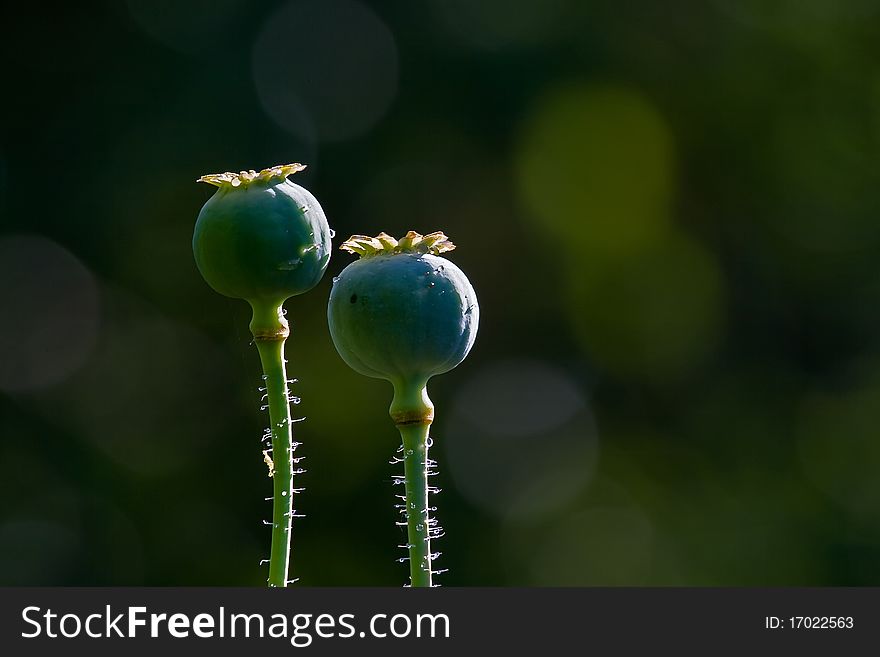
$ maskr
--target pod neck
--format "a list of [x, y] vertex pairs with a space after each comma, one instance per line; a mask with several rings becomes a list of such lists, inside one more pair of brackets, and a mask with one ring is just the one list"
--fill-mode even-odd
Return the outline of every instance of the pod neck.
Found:
[[284, 316], [283, 301], [277, 302], [268, 302], [260, 300], [248, 300], [253, 310], [253, 315], [250, 325], [250, 329], [256, 341], [284, 341], [289, 335], [289, 324]]
[[389, 411], [392, 419], [398, 427], [414, 425], [430, 425], [434, 417], [434, 406], [428, 395], [425, 381], [411, 382], [393, 381], [394, 395]]

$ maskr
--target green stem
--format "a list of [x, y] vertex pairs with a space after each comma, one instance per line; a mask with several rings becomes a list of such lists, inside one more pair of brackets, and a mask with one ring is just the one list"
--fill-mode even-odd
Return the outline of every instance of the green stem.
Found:
[[411, 587], [430, 587], [432, 583], [432, 572], [430, 554], [431, 550], [428, 519], [429, 520], [427, 492], [427, 449], [426, 442], [430, 425], [399, 425], [404, 451], [404, 457], [407, 529], [409, 550]]
[[405, 516], [407, 520], [407, 528], [411, 587], [432, 587], [432, 573], [428, 495], [427, 457], [429, 428], [433, 418], [433, 405], [428, 397], [425, 384], [413, 385], [396, 384], [394, 400], [391, 406], [390, 413], [396, 424], [402, 439], [405, 476]]
[[272, 587], [286, 587], [288, 580], [288, 575], [293, 509], [292, 426], [289, 406], [287, 378], [284, 356], [284, 346], [289, 330], [280, 305], [272, 311], [266, 306], [253, 304], [254, 316], [251, 326], [262, 364], [269, 409], [272, 442], [273, 480], [273, 509], [271, 546], [268, 585]]

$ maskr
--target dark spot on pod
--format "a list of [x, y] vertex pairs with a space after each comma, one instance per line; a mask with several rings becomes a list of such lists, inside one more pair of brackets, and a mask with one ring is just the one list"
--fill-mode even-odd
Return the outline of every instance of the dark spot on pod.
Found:
[[357, 302], [357, 294], [352, 294], [350, 298], [350, 302], [353, 304]]

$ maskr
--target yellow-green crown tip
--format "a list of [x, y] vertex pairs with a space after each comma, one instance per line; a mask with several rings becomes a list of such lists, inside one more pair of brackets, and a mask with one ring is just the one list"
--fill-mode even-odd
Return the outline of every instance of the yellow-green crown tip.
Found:
[[278, 178], [283, 179], [306, 168], [306, 165], [298, 163], [292, 163], [283, 165], [278, 165], [264, 169], [258, 172], [252, 170], [235, 172], [227, 172], [203, 175], [195, 182], [203, 182], [220, 187], [227, 184], [233, 187], [247, 186], [251, 183], [256, 181], [263, 182]]
[[407, 253], [439, 255], [457, 248], [442, 231], [433, 232], [425, 236], [411, 230], [402, 238], [398, 240], [383, 232], [375, 237], [360, 235], [353, 235], [347, 240], [341, 244], [340, 249], [364, 258], [380, 255], [386, 255]]

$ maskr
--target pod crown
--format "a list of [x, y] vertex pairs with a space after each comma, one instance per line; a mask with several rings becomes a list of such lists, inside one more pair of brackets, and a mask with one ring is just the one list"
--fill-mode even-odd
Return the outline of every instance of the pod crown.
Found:
[[364, 258], [380, 255], [386, 255], [410, 253], [439, 255], [457, 248], [441, 230], [426, 235], [410, 230], [404, 237], [398, 240], [383, 232], [375, 237], [360, 235], [354, 235], [340, 245], [340, 249]]
[[195, 182], [202, 182], [221, 187], [227, 184], [233, 187], [246, 187], [253, 182], [265, 182], [277, 178], [285, 179], [290, 175], [305, 169], [306, 165], [298, 163], [293, 163], [282, 165], [278, 165], [264, 169], [258, 172], [252, 170], [235, 172], [227, 172], [203, 175]]

